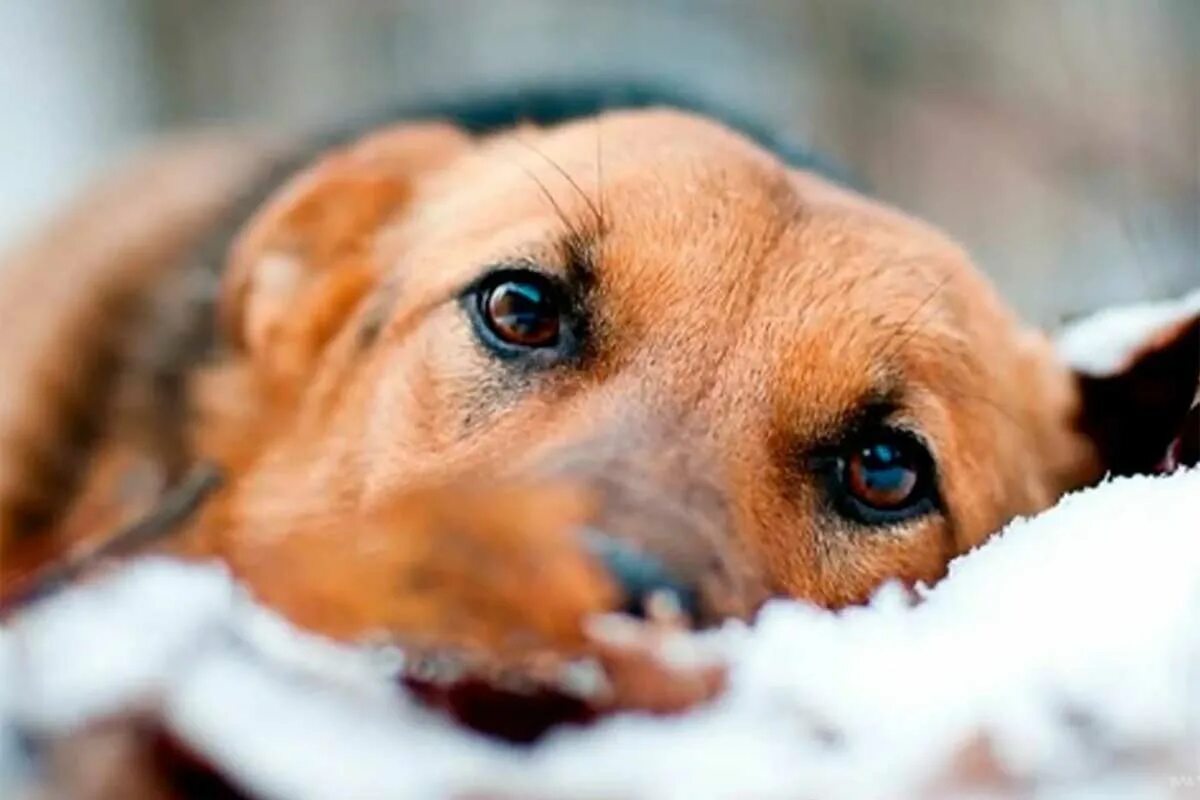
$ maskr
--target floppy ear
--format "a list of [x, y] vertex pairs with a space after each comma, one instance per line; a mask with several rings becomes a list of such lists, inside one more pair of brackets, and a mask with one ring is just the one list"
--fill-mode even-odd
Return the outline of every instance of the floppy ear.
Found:
[[344, 149], [331, 153], [289, 181], [252, 219], [235, 242], [225, 276], [220, 311], [222, 323], [229, 340], [248, 354], [258, 367], [277, 379], [302, 375], [322, 346], [335, 334], [377, 279], [373, 248], [378, 231], [401, 215], [419, 180], [447, 164], [468, 147], [468, 135], [444, 123], [402, 125], [373, 134]]
[[1076, 323], [1060, 334], [1059, 351], [1074, 370], [1081, 403], [1079, 424], [1083, 432], [1093, 440], [1106, 472], [1116, 475], [1170, 471], [1180, 464], [1193, 465], [1200, 459], [1200, 335], [1200, 290], [1178, 301], [1109, 310]]

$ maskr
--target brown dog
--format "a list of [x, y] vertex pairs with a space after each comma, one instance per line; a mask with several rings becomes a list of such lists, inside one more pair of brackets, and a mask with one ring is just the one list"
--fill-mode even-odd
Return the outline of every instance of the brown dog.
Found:
[[347, 638], [381, 632], [402, 638], [508, 647], [579, 647], [587, 614], [618, 607], [638, 611], [655, 592], [667, 592], [699, 623], [749, 614], [771, 595], [789, 595], [829, 606], [860, 602], [885, 580], [936, 582], [952, 557], [977, 545], [1015, 515], [1033, 513], [1107, 472], [1151, 469], [1177, 435], [1196, 392], [1198, 323], [1173, 324], [1129, 368], [1149, 383], [1127, 392], [1080, 380], [1058, 361], [1042, 334], [1020, 325], [957, 246], [917, 221], [786, 163], [722, 124], [678, 110], [643, 109], [477, 135], [442, 122], [398, 124], [329, 153], [295, 175], [249, 218], [230, 251], [218, 303], [222, 347], [202, 364], [152, 343], [174, 341], [189, 309], [160, 305], [203, 269], [177, 267], [209, 222], [272, 157], [257, 145], [221, 139], [175, 148], [61, 225], [11, 266], [8, 300], [45, 331], [8, 348], [0, 527], [5, 591], [35, 580], [41, 568], [160, 502], [163, 486], [201, 459], [223, 465], [228, 483], [193, 522], [188, 547], [223, 557], [258, 596], [312, 629]]

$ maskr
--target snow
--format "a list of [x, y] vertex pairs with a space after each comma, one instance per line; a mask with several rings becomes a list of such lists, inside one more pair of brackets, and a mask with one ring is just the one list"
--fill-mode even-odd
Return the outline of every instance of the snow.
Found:
[[16, 666], [14, 656], [13, 639], [6, 630], [0, 628], [0, 797], [15, 797], [21, 785], [29, 779], [28, 771], [22, 761], [22, 749], [14, 713]]
[[1067, 363], [1085, 374], [1101, 377], [1119, 372], [1141, 345], [1153, 339], [1153, 335], [1200, 313], [1200, 288], [1178, 299], [1122, 306], [1107, 309], [1077, 321], [1060, 332], [1057, 341], [1058, 351]]
[[955, 757], [981, 745], [1009, 784], [976, 787], [1002, 797], [1005, 785], [1037, 797], [1167, 797], [1200, 780], [1200, 470], [1118, 480], [1068, 497], [1036, 518], [1016, 521], [981, 548], [953, 562], [949, 576], [914, 603], [894, 586], [884, 587], [870, 605], [836, 613], [785, 600], [770, 603], [752, 628], [737, 622], [700, 636], [705, 652], [719, 652], [731, 663], [730, 689], [714, 703], [674, 718], [619, 715], [588, 728], [560, 729], [532, 748], [517, 748], [467, 732], [416, 706], [394, 688], [400, 659], [393, 650], [339, 646], [292, 628], [245, 597], [219, 567], [145, 559], [49, 600], [20, 617], [0, 638], [0, 754], [8, 754], [0, 785], [20, 774], [15, 753], [4, 750], [4, 733], [18, 726], [48, 734], [153, 697], [168, 727], [243, 785], [268, 798], [489, 796], [574, 798], [861, 797], [952, 796]]
[[188, 570], [166, 560], [147, 560], [106, 580], [81, 586], [33, 608], [19, 620], [11, 636], [11, 706], [24, 725], [36, 731], [67, 729], [88, 720], [119, 711], [167, 683], [190, 656], [208, 645], [207, 638], [216, 635], [228, 615], [233, 586], [221, 568], [210, 566]]

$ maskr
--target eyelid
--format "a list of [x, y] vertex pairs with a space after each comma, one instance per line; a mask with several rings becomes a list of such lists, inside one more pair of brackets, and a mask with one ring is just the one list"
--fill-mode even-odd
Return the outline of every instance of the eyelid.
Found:
[[936, 452], [924, 430], [917, 425], [915, 421], [904, 415], [887, 418], [880, 427], [886, 430], [907, 437], [917, 444], [936, 462]]
[[889, 394], [874, 396], [859, 403], [853, 411], [846, 415], [823, 434], [819, 434], [804, 447], [800, 455], [805, 458], [824, 458], [841, 452], [847, 445], [868, 432], [881, 429], [911, 436], [928, 449], [918, 427], [895, 398]]
[[488, 284], [502, 280], [507, 276], [516, 277], [534, 275], [549, 283], [569, 297], [569, 287], [564, 275], [548, 269], [541, 263], [530, 259], [523, 258], [493, 263], [460, 288], [456, 295], [461, 299], [468, 297], [480, 291]]

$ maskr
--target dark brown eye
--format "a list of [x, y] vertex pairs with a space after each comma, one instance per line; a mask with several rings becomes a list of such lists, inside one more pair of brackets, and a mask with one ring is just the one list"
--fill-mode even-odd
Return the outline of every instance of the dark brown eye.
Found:
[[546, 279], [533, 273], [500, 280], [482, 290], [479, 296], [479, 313], [488, 330], [503, 344], [511, 347], [531, 349], [553, 348], [557, 346], [562, 332], [563, 314], [557, 291]]
[[860, 436], [843, 451], [834, 490], [841, 512], [857, 521], [869, 524], [886, 524], [930, 512], [938, 505], [932, 456], [916, 438], [906, 433], [884, 428]]
[[902, 507], [909, 501], [919, 481], [918, 467], [903, 449], [891, 443], [877, 442], [862, 447], [850, 455], [846, 464], [846, 486], [856, 499], [876, 509], [891, 510]]

